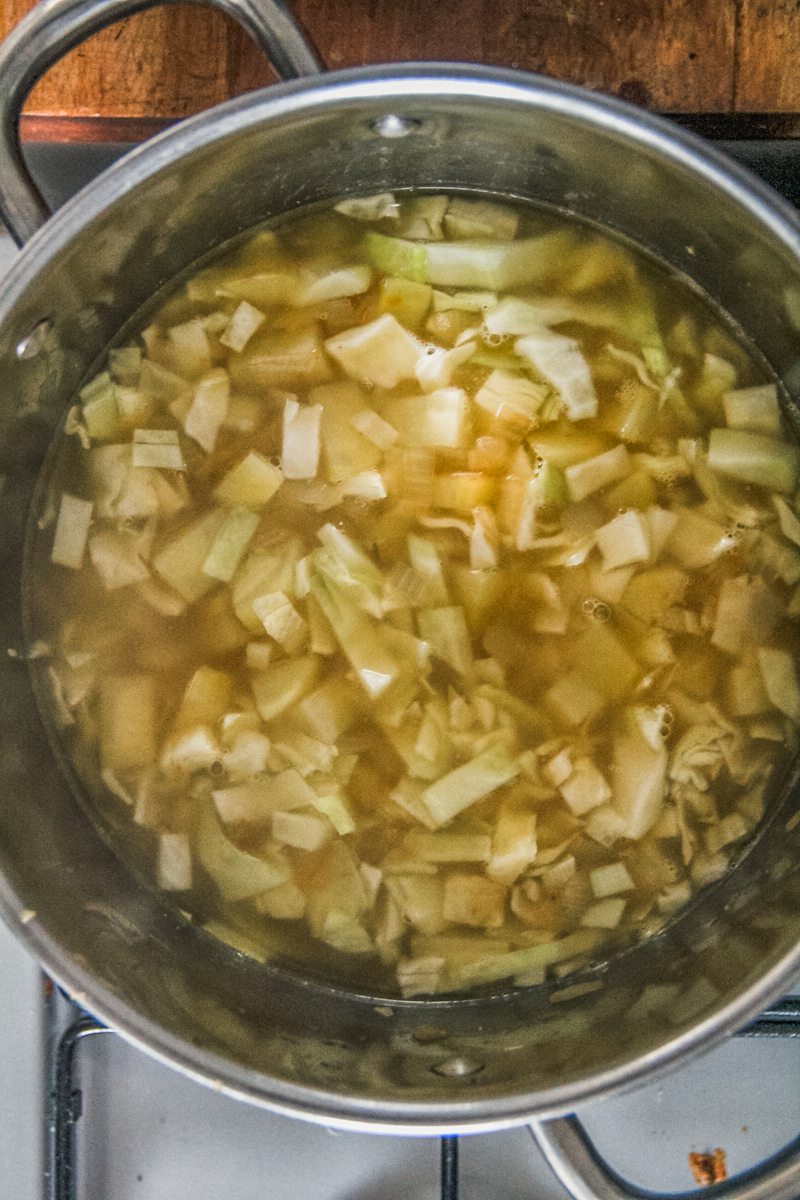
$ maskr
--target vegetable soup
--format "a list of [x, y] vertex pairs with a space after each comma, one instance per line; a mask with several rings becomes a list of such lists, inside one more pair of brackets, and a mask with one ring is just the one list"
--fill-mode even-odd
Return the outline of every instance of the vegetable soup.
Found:
[[800, 609], [799, 450], [765, 369], [695, 289], [641, 253], [562, 215], [460, 196], [382, 194], [299, 215], [251, 235], [187, 278], [116, 348], [70, 409], [28, 547], [32, 656], [62, 743], [123, 853], [142, 848], [154, 883], [217, 936], [254, 955], [302, 964], [354, 985], [409, 997], [495, 985], [534, 986], [653, 933], [726, 870], [768, 809], [771, 784], [795, 750], [800, 710], [795, 631]]

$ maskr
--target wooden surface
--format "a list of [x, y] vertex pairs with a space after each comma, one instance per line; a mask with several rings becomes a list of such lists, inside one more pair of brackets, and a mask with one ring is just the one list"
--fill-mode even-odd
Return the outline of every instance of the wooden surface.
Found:
[[[484, 62], [532, 69], [618, 95], [650, 108], [672, 113], [800, 113], [800, 4], [795, 0], [293, 0], [293, 8], [330, 68], [409, 58]], [[151, 11], [105, 31], [74, 51], [35, 88], [27, 111], [47, 116], [175, 119], [269, 81], [273, 77], [258, 52], [234, 23], [209, 9], [183, 8]], [[0, 34], [5, 35], [32, 5], [32, 0], [0, 0]]]

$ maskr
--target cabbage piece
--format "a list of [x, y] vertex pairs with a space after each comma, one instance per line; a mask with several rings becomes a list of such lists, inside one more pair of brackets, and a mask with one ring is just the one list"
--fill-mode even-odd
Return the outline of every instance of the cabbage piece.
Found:
[[313, 554], [313, 564], [318, 571], [340, 588], [360, 607], [375, 617], [381, 617], [385, 610], [386, 579], [380, 569], [353, 539], [335, 525], [326, 522], [316, 533], [323, 547]]
[[539, 412], [548, 395], [548, 389], [544, 384], [534, 382], [522, 373], [499, 369], [494, 369], [475, 394], [475, 403], [496, 418], [501, 416], [503, 409], [507, 407], [527, 418], [532, 422]]
[[317, 474], [321, 450], [320, 433], [322, 406], [318, 404], [300, 405], [296, 400], [288, 399], [284, 403], [283, 426], [283, 436], [281, 458], [281, 470], [285, 479], [314, 479]]
[[314, 687], [320, 671], [320, 660], [315, 654], [286, 660], [270, 666], [264, 671], [254, 672], [251, 678], [251, 684], [257, 709], [263, 720], [267, 722], [272, 720], [294, 705]]
[[727, 392], [722, 397], [726, 423], [731, 429], [742, 429], [769, 436], [780, 438], [782, 430], [781, 415], [776, 386], [772, 384], [764, 384]]
[[243, 299], [236, 307], [219, 339], [221, 344], [237, 353], [241, 352], [255, 332], [259, 329], [266, 319], [265, 315], [262, 311]]
[[422, 608], [418, 610], [417, 617], [420, 636], [429, 644], [432, 653], [450, 666], [462, 677], [471, 677], [473, 662], [470, 636], [463, 610], [460, 606], [448, 606], [437, 608]]
[[442, 387], [425, 395], [405, 397], [385, 402], [381, 414], [400, 435], [402, 445], [452, 448], [466, 447], [469, 443], [471, 434], [469, 414], [470, 407], [467, 395], [463, 389], [455, 387]]
[[318, 851], [334, 837], [334, 829], [328, 820], [321, 814], [310, 812], [296, 812], [278, 811], [272, 817], [272, 834], [277, 841], [293, 848], [308, 852]]
[[224, 901], [234, 902], [250, 898], [287, 881], [292, 874], [288, 861], [275, 852], [263, 857], [258, 857], [241, 850], [228, 839], [220, 823], [213, 806], [209, 804], [203, 808], [195, 837], [195, 851], [199, 862], [217, 886]]
[[320, 264], [313, 267], [304, 267], [300, 270], [296, 287], [292, 296], [292, 303], [296, 306], [307, 306], [345, 297], [363, 294], [369, 288], [372, 281], [372, 272], [368, 266], [359, 264], [329, 268]]
[[503, 805], [498, 814], [491, 843], [491, 854], [486, 867], [486, 873], [490, 879], [504, 885], [512, 885], [534, 862], [538, 851], [537, 836], [537, 814]]
[[737, 656], [748, 646], [768, 639], [781, 617], [781, 607], [779, 601], [760, 576], [739, 575], [725, 578], [720, 586], [711, 640], [712, 644], [726, 653]]
[[710, 431], [708, 447], [708, 465], [714, 471], [782, 493], [791, 493], [796, 489], [800, 467], [800, 448], [794, 444], [743, 429], [717, 428]]
[[249, 392], [274, 387], [291, 388], [323, 383], [331, 378], [332, 372], [318, 328], [313, 324], [297, 330], [285, 331], [260, 330], [254, 334], [243, 351], [229, 359], [229, 372], [233, 387]]
[[539, 332], [516, 339], [514, 346], [515, 352], [532, 365], [536, 373], [543, 378], [557, 391], [563, 402], [569, 420], [576, 421], [597, 416], [598, 402], [590, 370], [577, 342], [571, 338], [543, 329]]
[[384, 314], [371, 322], [336, 334], [325, 341], [325, 348], [347, 374], [357, 381], [376, 385], [383, 388], [393, 388], [403, 380], [414, 379], [417, 366], [425, 351], [421, 343], [408, 332], [392, 314]]
[[236, 507], [229, 512], [217, 532], [201, 569], [207, 576], [227, 583], [232, 579], [260, 521], [259, 515], [249, 509]]
[[620, 444], [595, 456], [567, 465], [564, 471], [570, 496], [573, 501], [580, 501], [630, 474], [633, 464], [625, 445]]
[[515, 778], [521, 770], [518, 762], [500, 745], [495, 745], [484, 751], [468, 762], [456, 768], [425, 789], [421, 799], [437, 825], [444, 825], [459, 813]]
[[214, 449], [219, 431], [225, 421], [230, 395], [230, 383], [227, 373], [221, 368], [203, 375], [196, 384], [191, 402], [183, 422], [185, 433], [195, 441], [209, 454]]
[[247, 824], [266, 825], [270, 823], [274, 814], [279, 811], [287, 812], [313, 805], [317, 795], [295, 769], [291, 768], [272, 776], [260, 778], [213, 791], [212, 795], [215, 808], [220, 819], [224, 824]]
[[644, 734], [639, 724], [634, 719], [628, 723], [628, 728], [615, 734], [613, 742], [613, 791], [612, 806], [625, 823], [624, 836], [633, 840], [641, 839], [655, 823], [661, 813], [666, 791], [667, 751], [662, 745], [654, 746]]
[[651, 557], [650, 529], [646, 519], [643, 515], [632, 510], [628, 510], [597, 529], [596, 534], [597, 543], [602, 556], [604, 569], [609, 570], [628, 565], [647, 561]]

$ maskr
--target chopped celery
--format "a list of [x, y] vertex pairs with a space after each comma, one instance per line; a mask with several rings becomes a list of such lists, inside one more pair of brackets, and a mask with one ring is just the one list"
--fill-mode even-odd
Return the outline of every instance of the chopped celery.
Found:
[[726, 392], [722, 398], [726, 423], [731, 429], [741, 429], [780, 439], [782, 431], [781, 416], [776, 386], [772, 383]]
[[598, 401], [588, 364], [581, 351], [578, 342], [571, 338], [543, 329], [539, 332], [516, 339], [514, 346], [515, 352], [532, 365], [536, 373], [546, 380], [559, 394], [563, 402], [568, 418], [573, 421], [583, 420], [597, 415]]
[[417, 614], [420, 635], [430, 646], [432, 653], [450, 666], [461, 676], [467, 677], [471, 675], [473, 660], [470, 637], [463, 610], [459, 605], [435, 608], [421, 608]]
[[216, 534], [208, 554], [201, 568], [204, 574], [224, 582], [230, 582], [259, 523], [259, 515], [246, 508], [234, 508], [228, 514]]
[[782, 493], [791, 493], [796, 489], [800, 467], [800, 449], [794, 444], [743, 429], [716, 428], [710, 431], [708, 450], [708, 465], [714, 471]]
[[93, 502], [64, 492], [61, 497], [51, 553], [51, 562], [78, 571], [83, 563], [93, 512]]
[[320, 659], [315, 654], [302, 657], [285, 660], [269, 666], [267, 670], [254, 672], [251, 677], [251, 684], [257, 709], [263, 721], [271, 721], [301, 700], [314, 687], [320, 671]]
[[227, 837], [212, 806], [208, 805], [202, 811], [196, 834], [195, 849], [199, 861], [218, 888], [223, 899], [234, 902], [249, 898], [284, 883], [290, 878], [291, 870], [287, 861], [276, 854], [263, 857], [257, 857], [238, 848]]
[[300, 405], [296, 400], [288, 399], [284, 403], [283, 426], [283, 437], [281, 457], [281, 470], [285, 479], [314, 479], [317, 475], [321, 449], [320, 436], [320, 426], [323, 409], [321, 405]]
[[427, 249], [424, 245], [389, 236], [370, 230], [365, 236], [363, 242], [363, 251], [368, 262], [386, 275], [419, 283], [427, 283]]
[[489, 748], [468, 762], [456, 768], [425, 789], [422, 794], [422, 800], [437, 825], [444, 825], [461, 812], [512, 780], [519, 774], [520, 766], [501, 745]]
[[231, 507], [240, 506], [256, 510], [264, 508], [282, 484], [284, 477], [280, 469], [257, 451], [252, 450], [237, 464], [226, 473], [215, 489], [215, 497], [221, 503]]
[[390, 314], [385, 314], [365, 325], [361, 325], [334, 335], [326, 340], [324, 347], [350, 377], [361, 383], [373, 384], [383, 388], [392, 388], [402, 381], [414, 378], [418, 362], [425, 353], [423, 346]]
[[402, 445], [454, 448], [467, 446], [470, 434], [469, 401], [463, 389], [454, 387], [444, 387], [423, 396], [411, 396], [389, 401], [383, 406], [382, 415], [400, 433], [400, 440]]

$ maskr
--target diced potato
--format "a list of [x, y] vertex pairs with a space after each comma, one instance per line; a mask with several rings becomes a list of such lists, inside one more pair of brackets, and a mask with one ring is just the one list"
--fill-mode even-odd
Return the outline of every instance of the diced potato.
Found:
[[453, 923], [485, 928], [498, 928], [503, 925], [505, 917], [506, 888], [501, 883], [483, 876], [459, 873], [451, 873], [444, 881], [443, 914], [445, 920]]
[[272, 836], [279, 842], [303, 851], [315, 851], [321, 849], [334, 835], [334, 829], [324, 816], [305, 811], [276, 811], [272, 818]]
[[152, 561], [153, 567], [163, 580], [190, 604], [201, 598], [213, 585], [213, 579], [203, 572], [203, 567], [225, 518], [224, 509], [211, 509], [192, 522], [154, 554]]
[[239, 506], [259, 511], [266, 506], [280, 487], [284, 478], [281, 470], [257, 451], [250, 451], [239, 463], [227, 472], [215, 489], [215, 497], [219, 502], [232, 508]]
[[120, 771], [148, 766], [154, 762], [156, 753], [157, 706], [156, 682], [152, 676], [137, 674], [133, 675], [109, 675], [102, 680], [100, 692], [100, 748], [103, 770]]

